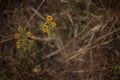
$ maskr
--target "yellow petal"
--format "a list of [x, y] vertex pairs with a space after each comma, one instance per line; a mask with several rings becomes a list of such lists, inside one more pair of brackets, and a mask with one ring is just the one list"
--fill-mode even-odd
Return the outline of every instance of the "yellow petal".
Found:
[[43, 25], [43, 32], [47, 32], [48, 28], [48, 26], [47, 25]]
[[20, 32], [24, 29], [20, 26], [18, 28], [19, 33]]
[[55, 27], [56, 25], [56, 23], [54, 22], [52, 22], [52, 27]]
[[15, 35], [15, 38], [19, 38], [20, 36], [17, 32]]
[[31, 34], [29, 31], [25, 34], [28, 36], [32, 35]]
[[47, 16], [47, 20], [49, 21], [52, 20], [52, 16]]

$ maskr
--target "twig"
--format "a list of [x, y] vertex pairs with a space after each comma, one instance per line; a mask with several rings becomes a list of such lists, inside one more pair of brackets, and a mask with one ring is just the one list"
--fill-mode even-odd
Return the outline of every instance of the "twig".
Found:
[[26, 24], [25, 28], [28, 26], [30, 22], [38, 11], [42, 5], [45, 1], [46, 0], [42, 0], [42, 1], [34, 13]]
[[45, 19], [38, 11], [37, 13], [35, 9], [36, 8], [31, 7], [31, 9], [34, 13], [35, 11], [37, 15], [37, 16], [43, 20], [45, 20]]
[[49, 38], [45, 37], [47, 38], [42, 38], [34, 36], [30, 36], [31, 39], [39, 41], [50, 41], [56, 39], [54, 38]]
[[77, 50], [77, 51], [72, 52], [72, 54], [76, 54], [74, 55], [73, 55], [66, 60], [67, 61], [68, 61], [75, 58], [81, 54], [83, 54], [85, 51], [90, 50], [96, 48], [100, 46], [102, 46], [111, 42], [114, 40], [119, 39], [120, 37], [117, 37], [117, 38], [106, 41], [100, 44], [95, 45], [91, 47], [90, 48], [91, 45], [87, 47], [86, 46]]
[[13, 38], [8, 38], [10, 39], [1, 40], [0, 43], [2, 43], [15, 39]]

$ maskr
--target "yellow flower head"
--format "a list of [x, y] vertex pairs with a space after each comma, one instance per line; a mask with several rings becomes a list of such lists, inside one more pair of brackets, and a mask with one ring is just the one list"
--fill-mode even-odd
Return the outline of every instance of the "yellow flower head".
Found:
[[40, 71], [40, 69], [36, 67], [36, 69], [35, 67], [32, 71], [35, 73], [39, 73]]
[[56, 23], [54, 22], [52, 22], [52, 27], [55, 27], [56, 25]]
[[20, 34], [16, 33], [15, 36], [15, 38], [19, 38], [20, 36]]
[[52, 16], [47, 16], [47, 20], [50, 21], [52, 20]]
[[16, 46], [17, 50], [18, 49], [21, 47], [18, 43]]
[[24, 29], [20, 26], [18, 28], [19, 33], [20, 32]]
[[28, 31], [27, 33], [26, 31], [26, 35], [29, 36], [32, 34]]
[[19, 39], [16, 43], [18, 46], [20, 43]]
[[43, 32], [47, 32], [48, 28], [48, 26], [47, 25], [43, 25]]

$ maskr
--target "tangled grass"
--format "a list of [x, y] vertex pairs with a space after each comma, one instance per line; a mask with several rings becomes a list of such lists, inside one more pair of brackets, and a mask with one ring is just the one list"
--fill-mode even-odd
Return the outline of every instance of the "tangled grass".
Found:
[[[0, 3], [1, 7], [0, 8], [1, 11], [0, 16], [0, 46], [0, 80], [119, 80], [120, 70], [120, 60], [119, 62], [120, 54], [120, 44], [119, 40], [120, 30], [120, 24], [119, 19], [120, 21], [119, 9], [120, 1], [118, 0], [90, 0], [33, 0], [20, 0], [22, 1], [16, 0], [11, 1], [9, 0], [1, 0]], [[27, 31], [31, 31], [32, 35], [26, 38], [29, 40], [35, 41], [33, 47], [23, 52], [16, 50], [16, 41], [14, 36], [19, 24]], [[46, 21], [46, 15], [52, 15], [57, 24], [56, 28], [51, 33], [52, 37], [48, 38], [48, 33], [44, 33], [39, 29], [40, 25]]]

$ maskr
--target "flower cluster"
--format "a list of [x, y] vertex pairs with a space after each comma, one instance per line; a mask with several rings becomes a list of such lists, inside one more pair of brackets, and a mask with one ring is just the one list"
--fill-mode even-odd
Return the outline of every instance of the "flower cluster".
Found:
[[53, 17], [49, 15], [48, 14], [46, 22], [42, 24], [41, 28], [43, 32], [49, 33], [48, 34], [49, 37], [50, 35], [50, 34], [52, 31], [56, 26], [56, 22], [53, 21]]
[[15, 33], [15, 38], [17, 39], [16, 44], [16, 48], [19, 49], [26, 50], [30, 43], [30, 40], [27, 38], [31, 36], [31, 32], [27, 31], [27, 32], [23, 30], [23, 29], [20, 25], [17, 29], [17, 33]]

